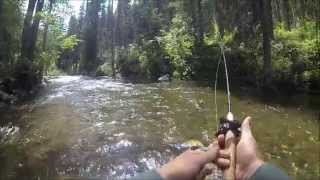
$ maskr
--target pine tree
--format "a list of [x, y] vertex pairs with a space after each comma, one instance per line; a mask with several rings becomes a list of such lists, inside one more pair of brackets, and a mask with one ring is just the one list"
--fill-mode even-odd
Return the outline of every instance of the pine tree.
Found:
[[95, 72], [99, 64], [97, 57], [98, 49], [97, 37], [98, 35], [98, 28], [99, 14], [101, 2], [100, 0], [96, 0], [92, 1], [87, 1], [87, 12], [85, 20], [84, 38], [84, 58], [82, 62], [83, 63], [81, 66], [84, 74], [91, 75], [95, 75]]

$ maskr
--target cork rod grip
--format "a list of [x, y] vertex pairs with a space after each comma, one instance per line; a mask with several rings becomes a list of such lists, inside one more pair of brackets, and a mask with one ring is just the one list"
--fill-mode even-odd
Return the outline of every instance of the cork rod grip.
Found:
[[224, 179], [227, 180], [235, 180], [236, 178], [236, 137], [232, 131], [228, 131], [225, 138], [225, 149], [230, 151], [230, 164], [229, 168], [225, 169], [224, 172]]

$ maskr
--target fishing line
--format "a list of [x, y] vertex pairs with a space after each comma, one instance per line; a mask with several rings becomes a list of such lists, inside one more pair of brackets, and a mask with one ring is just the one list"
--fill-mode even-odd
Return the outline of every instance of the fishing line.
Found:
[[229, 82], [228, 71], [227, 67], [226, 58], [225, 56], [223, 42], [220, 46], [224, 61], [225, 72], [226, 78], [227, 88], [228, 104], [228, 112], [231, 112], [231, 100], [230, 93], [231, 95], [230, 91]]
[[229, 84], [228, 68], [227, 67], [226, 59], [225, 55], [223, 42], [220, 43], [220, 48], [221, 54], [217, 65], [216, 72], [215, 85], [214, 89], [215, 93], [214, 92], [215, 109], [215, 115], [217, 128], [218, 130], [218, 113], [217, 96], [217, 90], [218, 78], [221, 61], [223, 58], [224, 64], [225, 73], [227, 86], [226, 89], [227, 87], [228, 108], [228, 112], [231, 112], [231, 96]]
[[215, 110], [216, 126], [217, 132], [218, 130], [218, 126], [219, 122], [218, 117], [218, 113], [217, 98], [217, 85], [218, 77], [219, 69], [222, 57], [221, 58], [221, 54], [217, 65], [216, 72], [215, 84], [214, 89], [214, 94]]

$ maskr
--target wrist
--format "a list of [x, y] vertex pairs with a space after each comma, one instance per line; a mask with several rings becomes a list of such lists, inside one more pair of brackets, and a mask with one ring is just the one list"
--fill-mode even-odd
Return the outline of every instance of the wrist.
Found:
[[264, 161], [260, 160], [262, 159], [257, 159], [257, 160], [250, 164], [246, 169], [240, 171], [245, 172], [242, 174], [242, 178], [240, 179], [250, 179], [255, 173], [258, 169], [260, 167], [264, 164]]

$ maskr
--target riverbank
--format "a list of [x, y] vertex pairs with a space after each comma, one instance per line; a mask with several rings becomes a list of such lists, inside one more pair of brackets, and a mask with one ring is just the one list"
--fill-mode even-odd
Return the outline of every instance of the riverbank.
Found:
[[10, 89], [11, 88], [3, 88], [3, 86], [7, 86], [0, 82], [0, 91], [0, 108], [2, 108], [6, 106], [14, 105], [22, 103], [26, 101], [29, 101], [35, 98], [38, 94], [45, 86], [43, 83], [35, 86], [30, 90], [27, 90], [19, 88], [18, 89], [14, 88]]

